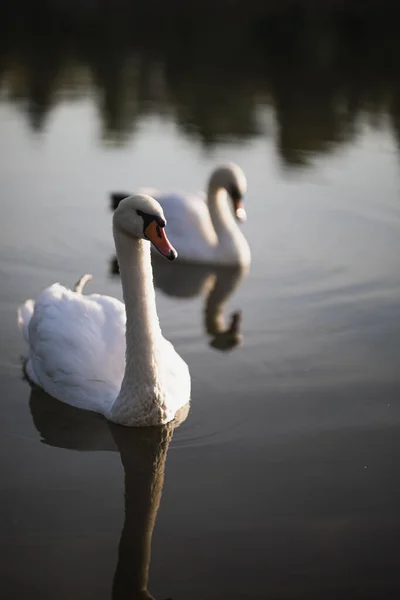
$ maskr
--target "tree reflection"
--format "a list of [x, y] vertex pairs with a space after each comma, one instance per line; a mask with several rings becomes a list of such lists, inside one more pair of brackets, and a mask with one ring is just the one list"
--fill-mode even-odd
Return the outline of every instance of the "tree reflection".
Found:
[[358, 119], [367, 113], [372, 124], [379, 124], [382, 116], [389, 116], [398, 140], [400, 116], [398, 70], [400, 43], [396, 28], [398, 8], [386, 2], [370, 2], [358, 10], [332, 1], [329, 8], [310, 9], [307, 2], [294, 2], [291, 10], [278, 10], [275, 3], [268, 3], [269, 9], [250, 1], [248, 13], [241, 11], [239, 19], [234, 10], [209, 13], [179, 9], [161, 12], [159, 8], [148, 17], [136, 13], [129, 2], [111, 5], [100, 1], [93, 3], [70, 3], [67, 11], [63, 3], [54, 5], [21, 3], [0, 15], [0, 72], [2, 97], [19, 104], [26, 113], [33, 130], [43, 129], [51, 109], [64, 97], [94, 96], [99, 112], [102, 139], [120, 144], [134, 134], [137, 123], [146, 114], [170, 115], [184, 134], [209, 147], [225, 139], [242, 141], [268, 134], [260, 118], [263, 106], [271, 106], [275, 114], [278, 150], [284, 164], [296, 166], [306, 164], [310, 155], [327, 152], [336, 145], [351, 140], [357, 131]]

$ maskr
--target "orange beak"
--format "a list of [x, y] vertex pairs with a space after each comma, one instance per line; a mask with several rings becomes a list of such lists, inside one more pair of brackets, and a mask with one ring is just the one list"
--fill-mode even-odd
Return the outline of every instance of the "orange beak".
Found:
[[143, 230], [146, 236], [160, 253], [171, 261], [177, 258], [177, 252], [170, 243], [168, 239], [165, 234], [164, 229], [154, 220]]
[[242, 222], [247, 220], [247, 215], [242, 202], [241, 200], [238, 200], [234, 201], [234, 210], [237, 220], [242, 221]]

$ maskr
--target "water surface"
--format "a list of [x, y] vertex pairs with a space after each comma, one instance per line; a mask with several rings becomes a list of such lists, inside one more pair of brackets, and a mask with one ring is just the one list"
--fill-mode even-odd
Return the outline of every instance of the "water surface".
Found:
[[[50, 30], [43, 15], [30, 24], [15, 21], [2, 40], [0, 68], [0, 177], [2, 204], [0, 227], [0, 300], [1, 462], [1, 580], [6, 600], [25, 598], [132, 599], [150, 564], [149, 589], [156, 599], [397, 598], [400, 591], [398, 564], [400, 522], [397, 468], [399, 453], [400, 264], [399, 43], [389, 15], [356, 16], [338, 12], [318, 20], [299, 15], [267, 16], [221, 29], [194, 20], [165, 25], [164, 36], [119, 36], [115, 23], [82, 21], [55, 19]], [[16, 325], [16, 307], [54, 281], [71, 286], [84, 271], [94, 273], [89, 289], [121, 298], [120, 280], [115, 271], [108, 192], [112, 190], [134, 190], [144, 184], [162, 188], [202, 189], [213, 166], [228, 159], [239, 163], [248, 177], [246, 234], [254, 257], [249, 274], [157, 262], [155, 269], [158, 310], [163, 331], [191, 367], [193, 392], [190, 410], [178, 429], [150, 433], [113, 429], [101, 418], [76, 412], [31, 389], [22, 377], [20, 357], [26, 350]], [[241, 311], [240, 331], [231, 336], [227, 330], [236, 311]]]

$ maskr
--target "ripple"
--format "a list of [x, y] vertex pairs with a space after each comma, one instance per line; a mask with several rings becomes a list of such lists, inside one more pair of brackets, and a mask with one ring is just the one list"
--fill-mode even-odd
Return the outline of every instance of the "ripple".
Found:
[[201, 418], [194, 418], [187, 421], [184, 426], [180, 428], [175, 432], [171, 447], [172, 450], [179, 450], [189, 448], [197, 448], [207, 446], [214, 446], [226, 444], [237, 443], [243, 436], [243, 430], [246, 430], [246, 425], [243, 418], [230, 419], [217, 423]]

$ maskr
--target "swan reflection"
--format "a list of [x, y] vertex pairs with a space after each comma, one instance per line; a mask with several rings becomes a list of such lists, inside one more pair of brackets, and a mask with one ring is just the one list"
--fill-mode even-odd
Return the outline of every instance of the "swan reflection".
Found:
[[185, 407], [178, 413], [175, 421], [159, 427], [128, 428], [112, 424], [96, 413], [80, 410], [58, 401], [38, 388], [31, 388], [30, 409], [34, 424], [41, 436], [43, 443], [56, 447], [86, 451], [114, 451], [119, 452], [124, 470], [125, 482], [125, 517], [120, 539], [117, 564], [112, 587], [112, 600], [155, 600], [147, 589], [151, 556], [151, 542], [163, 487], [166, 456], [174, 429], [186, 419], [190, 406]]
[[[204, 330], [210, 336], [209, 345], [217, 350], [226, 351], [231, 350], [243, 343], [243, 336], [241, 330], [242, 315], [240, 310], [232, 312], [226, 321], [224, 314], [225, 305], [244, 280], [248, 273], [249, 268], [240, 266], [224, 266], [198, 265], [179, 263], [170, 264], [160, 260], [155, 254], [152, 261], [154, 281], [155, 287], [161, 290], [165, 295], [180, 298], [193, 298], [201, 295], [205, 298], [204, 311]], [[110, 262], [110, 275], [119, 276], [119, 268], [117, 259], [114, 255]]]

